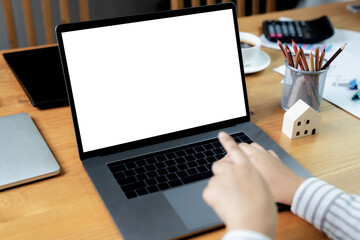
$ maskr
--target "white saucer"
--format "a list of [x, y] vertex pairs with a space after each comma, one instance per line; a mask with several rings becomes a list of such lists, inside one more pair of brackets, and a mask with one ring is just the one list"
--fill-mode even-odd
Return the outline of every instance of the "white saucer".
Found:
[[263, 70], [268, 67], [271, 61], [270, 56], [266, 53], [262, 51], [260, 51], [258, 58], [252, 64], [245, 66], [244, 65], [244, 70], [245, 74], [248, 74], [256, 72]]

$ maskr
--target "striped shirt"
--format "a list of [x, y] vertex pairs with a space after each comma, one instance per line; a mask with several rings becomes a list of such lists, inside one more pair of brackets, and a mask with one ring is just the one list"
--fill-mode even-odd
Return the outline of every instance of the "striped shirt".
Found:
[[[330, 239], [360, 239], [360, 196], [348, 194], [325, 182], [316, 178], [310, 178], [303, 182], [295, 194], [291, 208], [292, 212], [312, 224], [318, 229], [325, 233]], [[237, 240], [244, 239], [268, 240], [269, 238], [261, 234], [245, 230], [233, 230], [224, 235], [223, 240]]]
[[327, 183], [316, 178], [309, 178], [299, 188], [295, 194], [291, 210], [295, 214], [299, 216], [315, 226], [318, 229], [326, 234], [330, 239], [360, 239], [360, 195], [350, 195]]

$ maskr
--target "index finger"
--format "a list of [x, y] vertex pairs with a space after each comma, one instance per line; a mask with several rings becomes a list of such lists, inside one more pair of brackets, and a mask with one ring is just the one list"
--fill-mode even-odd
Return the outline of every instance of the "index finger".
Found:
[[218, 134], [218, 138], [225, 150], [229, 155], [231, 159], [231, 161], [235, 164], [240, 164], [244, 162], [246, 158], [246, 156], [244, 152], [240, 149], [234, 139], [226, 133], [222, 131]]

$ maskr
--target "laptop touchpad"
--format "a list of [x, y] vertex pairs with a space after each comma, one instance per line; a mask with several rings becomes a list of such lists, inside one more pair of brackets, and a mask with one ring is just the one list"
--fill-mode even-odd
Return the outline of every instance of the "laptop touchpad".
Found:
[[217, 216], [213, 210], [206, 204], [202, 198], [202, 194], [203, 190], [207, 185], [208, 180], [195, 183], [191, 184], [171, 190], [162, 192], [165, 196], [177, 213], [186, 226], [189, 230], [193, 230], [206, 227], [207, 226], [212, 226], [215, 224], [221, 224], [221, 220]]

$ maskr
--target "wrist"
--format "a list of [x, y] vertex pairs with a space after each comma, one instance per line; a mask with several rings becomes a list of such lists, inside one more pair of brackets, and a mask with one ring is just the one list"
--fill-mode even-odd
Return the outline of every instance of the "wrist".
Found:
[[261, 233], [249, 230], [237, 229], [235, 230], [229, 231], [223, 236], [222, 240], [228, 240], [243, 239], [262, 240], [269, 240], [273, 239], [268, 236]]
[[287, 205], [292, 205], [294, 197], [296, 192], [299, 188], [300, 186], [306, 179], [299, 176], [297, 176], [297, 177], [292, 180], [294, 181], [290, 181], [287, 189], [285, 190], [286, 192], [285, 198], [283, 203]]
[[240, 230], [245, 231], [250, 231], [262, 234], [262, 235], [266, 236], [271, 239], [273, 239], [275, 236], [275, 227], [277, 227], [272, 225], [274, 224], [271, 224], [268, 226], [263, 225], [258, 222], [256, 223], [258, 224], [253, 224], [249, 223], [237, 225], [235, 224], [231, 224], [226, 226], [226, 231], [227, 233]]
[[226, 223], [226, 228], [227, 232], [238, 230], [246, 230], [260, 233], [269, 237], [270, 238], [275, 238], [275, 233], [277, 221], [277, 212], [275, 203], [272, 202], [262, 206], [256, 207], [258, 208], [248, 207], [246, 211], [242, 210], [243, 214], [239, 215], [233, 215], [231, 219]]

